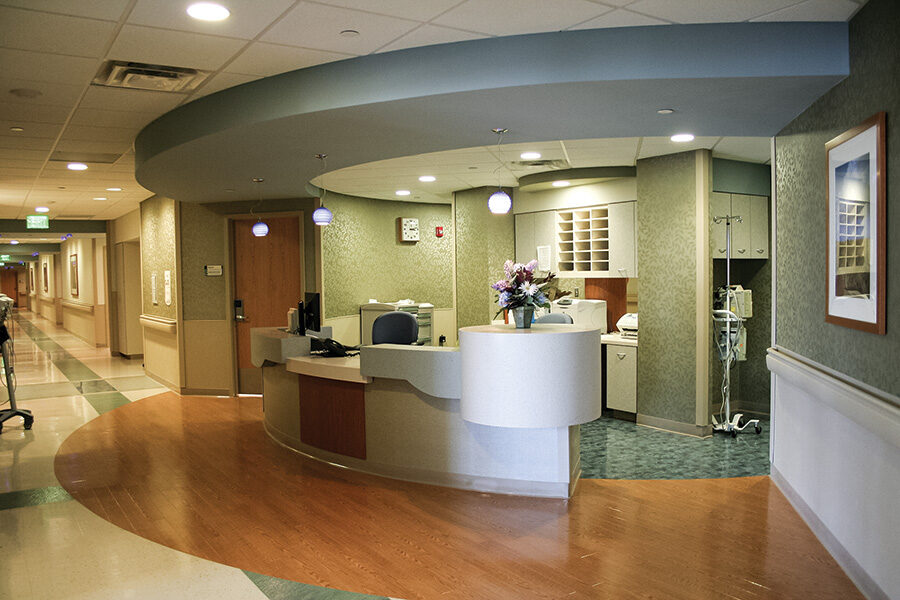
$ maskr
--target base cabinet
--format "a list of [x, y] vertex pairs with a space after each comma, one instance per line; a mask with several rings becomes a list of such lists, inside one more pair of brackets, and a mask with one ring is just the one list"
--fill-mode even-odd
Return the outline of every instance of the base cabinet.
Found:
[[606, 388], [607, 408], [632, 413], [637, 413], [637, 395], [636, 391], [637, 381], [637, 347], [606, 344]]

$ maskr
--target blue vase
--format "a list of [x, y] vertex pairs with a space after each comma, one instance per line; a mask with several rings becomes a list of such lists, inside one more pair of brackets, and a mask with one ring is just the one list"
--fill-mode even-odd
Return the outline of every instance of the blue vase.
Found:
[[517, 307], [512, 309], [515, 323], [517, 329], [522, 328], [530, 328], [533, 320], [534, 308], [532, 307]]

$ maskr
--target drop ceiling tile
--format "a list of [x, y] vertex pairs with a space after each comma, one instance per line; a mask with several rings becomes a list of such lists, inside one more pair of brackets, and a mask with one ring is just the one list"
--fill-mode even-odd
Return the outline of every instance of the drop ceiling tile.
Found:
[[[68, 117], [71, 107], [63, 106], [38, 105], [19, 103], [12, 103], [0, 102], [0, 112], [6, 120], [14, 121], [22, 123], [34, 122], [43, 123], [64, 123]], [[3, 93], [4, 98], [9, 94]]]
[[847, 21], [860, 9], [860, 4], [849, 0], [808, 0], [797, 4], [750, 20], [753, 21]]
[[629, 10], [676, 23], [742, 22], [786, 7], [795, 4], [798, 0], [772, 0], [736, 1], [724, 2], [720, 0], [639, 0], [633, 4], [627, 6]]
[[28, 9], [96, 19], [118, 21], [129, 3], [129, 0], [96, 0], [75, 2], [71, 0], [3, 0], [4, 4]]
[[608, 138], [606, 139], [571, 140], [564, 142], [571, 166], [575, 168], [580, 168], [596, 166], [629, 166], [634, 165], [637, 149], [640, 138]]
[[53, 139], [41, 138], [26, 138], [11, 136], [6, 136], [0, 135], [0, 148], [28, 150], [40, 150], [49, 151], [53, 143]]
[[604, 28], [628, 27], [637, 26], [662, 25], [668, 24], [668, 22], [660, 19], [621, 9], [615, 9], [615, 10], [570, 28], [574, 30]]
[[125, 142], [131, 145], [140, 129], [101, 127], [95, 127], [71, 124], [67, 126], [61, 139], [66, 140], [94, 141], [103, 142]]
[[379, 52], [383, 52], [430, 45], [456, 42], [482, 38], [486, 35], [477, 33], [433, 25], [425, 24], [413, 30], [379, 50]]
[[260, 79], [258, 76], [233, 73], [218, 73], [206, 81], [203, 86], [198, 89], [191, 94], [188, 101], [192, 101], [223, 90], [239, 85]]
[[267, 0], [263, 2], [256, 0], [229, 0], [225, 4], [232, 15], [223, 21], [213, 22], [200, 21], [192, 18], [186, 12], [187, 2], [173, 2], [169, 0], [139, 0], [128, 18], [128, 23], [197, 33], [237, 38], [248, 40], [254, 38], [293, 4], [293, 0]]
[[724, 137], [713, 147], [713, 156], [722, 158], [760, 163], [764, 163], [770, 159], [770, 139], [765, 137]]
[[14, 159], [10, 160], [4, 160], [0, 163], [0, 167], [4, 168], [40, 170], [42, 168], [44, 161], [42, 160], [27, 160]]
[[[38, 138], [46, 138], [55, 139], [63, 127], [61, 124], [45, 123], [24, 123], [17, 121], [10, 121], [2, 120], [0, 123], [0, 132], [15, 137]], [[22, 127], [25, 131], [17, 133], [9, 131], [10, 127]]]
[[57, 145], [56, 150], [62, 152], [116, 154], [120, 154], [131, 147], [131, 142], [103, 142], [72, 140], [61, 140]]
[[154, 113], [158, 116], [176, 107], [185, 98], [183, 94], [148, 91], [96, 86], [90, 86], [80, 104], [78, 109], [93, 109], [134, 112], [139, 113]]
[[226, 72], [260, 76], [265, 77], [329, 62], [350, 58], [353, 55], [274, 44], [258, 42], [253, 44], [225, 68]]
[[[72, 117], [70, 124], [100, 127], [139, 129], [158, 117], [162, 113], [150, 112], [135, 112], [120, 110], [108, 110], [93, 108], [83, 108], [83, 102]], [[87, 93], [91, 95], [91, 89]]]
[[0, 7], [0, 38], [4, 47], [86, 57], [100, 57], [116, 27], [115, 23], [74, 17], [64, 16], [5, 7]]
[[96, 59], [11, 49], [0, 48], [0, 72], [7, 78], [34, 81], [42, 81], [55, 83], [83, 85], [93, 77], [98, 67], [98, 60]]
[[510, 35], [561, 30], [610, 11], [610, 7], [583, 0], [544, 0], [537, 2], [530, 0], [469, 0], [435, 19], [434, 24], [481, 32], [492, 35]]
[[14, 159], [29, 160], [38, 160], [43, 161], [47, 155], [47, 151], [35, 150], [7, 149], [0, 149], [0, 160]]
[[[32, 81], [8, 78], [4, 75], [0, 80], [0, 91], [7, 102], [15, 104], [63, 106], [70, 107], [74, 106], [80, 97], [84, 89], [84, 85], [76, 85], [60, 84], [38, 81]], [[10, 92], [14, 89], [26, 89], [40, 92], [36, 97], [26, 97], [16, 96]]]
[[[357, 55], [370, 53], [407, 33], [418, 25], [416, 21], [394, 18], [324, 5], [302, 2], [262, 37], [263, 41]], [[360, 35], [353, 37], [342, 37], [339, 32], [347, 29], [358, 31]]]
[[426, 1], [418, 0], [320, 0], [320, 3], [325, 4], [375, 13], [388, 16], [424, 21], [428, 21], [460, 3], [461, 0], [430, 0]]
[[247, 43], [243, 40], [152, 28], [133, 25], [127, 25], [122, 28], [107, 56], [110, 60], [135, 61], [161, 65], [191, 68], [216, 71]]

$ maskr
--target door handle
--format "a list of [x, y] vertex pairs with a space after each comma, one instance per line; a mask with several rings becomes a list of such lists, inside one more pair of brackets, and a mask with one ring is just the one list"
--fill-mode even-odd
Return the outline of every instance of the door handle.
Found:
[[757, 248], [756, 251], [758, 254], [762, 254], [764, 251], [765, 250], [761, 248]]
[[234, 318], [236, 322], [249, 322], [249, 319], [246, 317], [242, 315], [238, 316], [234, 316], [236, 317]]
[[626, 354], [624, 353], [616, 353], [616, 356], [621, 360], [623, 360], [626, 356]]
[[738, 249], [738, 253], [742, 254], [746, 252], [746, 249], [742, 248], [740, 249]]
[[726, 249], [720, 248], [717, 250], [721, 253], [725, 253], [726, 251]]

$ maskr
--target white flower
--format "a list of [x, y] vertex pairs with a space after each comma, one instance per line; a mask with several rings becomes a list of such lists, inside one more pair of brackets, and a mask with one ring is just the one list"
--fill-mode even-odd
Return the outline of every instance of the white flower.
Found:
[[540, 292], [540, 289], [538, 285], [533, 283], [523, 283], [520, 288], [527, 296], [531, 297]]

